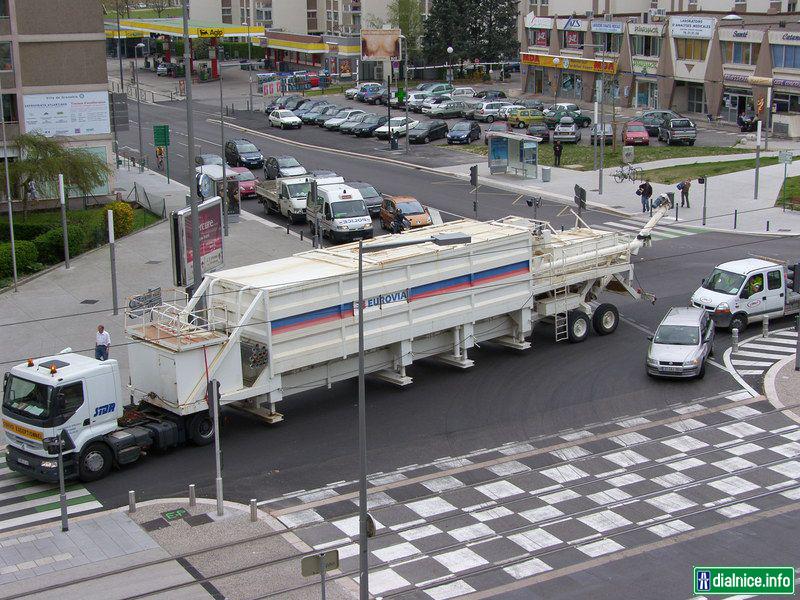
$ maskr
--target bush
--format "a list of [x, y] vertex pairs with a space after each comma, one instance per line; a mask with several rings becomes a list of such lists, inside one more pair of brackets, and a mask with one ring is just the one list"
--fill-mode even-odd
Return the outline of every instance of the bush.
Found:
[[122, 237], [132, 232], [134, 227], [134, 220], [135, 214], [133, 208], [125, 202], [118, 201], [107, 204], [105, 207], [106, 210], [112, 210], [114, 218], [114, 233], [115, 237]]
[[[15, 216], [14, 227], [14, 234], [15, 240], [32, 240], [38, 236], [50, 230], [53, 225], [49, 223], [39, 222], [20, 222], [19, 218]], [[9, 242], [10, 240], [8, 221], [0, 221], [0, 242]]]
[[[36, 245], [31, 241], [21, 240], [15, 242], [15, 252], [18, 272], [23, 273], [35, 271], [39, 268]], [[11, 245], [10, 243], [0, 243], [0, 277], [9, 277], [13, 276]]]
[[[50, 230], [46, 233], [39, 236], [33, 240], [40, 261], [45, 264], [55, 264], [64, 261], [63, 242], [63, 229], [59, 227]], [[76, 256], [85, 251], [90, 238], [86, 229], [76, 224], [68, 224], [67, 228], [70, 256]]]

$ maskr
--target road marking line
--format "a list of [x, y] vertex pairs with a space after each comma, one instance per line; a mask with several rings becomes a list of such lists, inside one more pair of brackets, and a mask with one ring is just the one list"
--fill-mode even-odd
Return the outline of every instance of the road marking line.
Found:
[[737, 372], [741, 375], [760, 375], [764, 373], [763, 369], [759, 370], [740, 370]]
[[753, 361], [745, 360], [731, 360], [733, 365], [741, 366], [760, 367], [762, 366], [767, 367], [771, 366], [774, 363], [770, 362]]
[[[33, 513], [0, 522], [0, 531], [4, 531], [18, 526], [36, 522], [43, 522], [60, 516], [60, 508], [43, 512]], [[78, 514], [102, 508], [102, 504], [95, 500], [87, 503], [70, 505], [66, 508], [69, 515]]]
[[750, 343], [746, 343], [741, 346], [746, 349], [765, 350], [771, 352], [781, 353], [786, 354], [794, 354], [796, 349], [792, 348], [785, 348], [781, 346], [773, 346], [764, 344]]
[[521, 193], [512, 203], [512, 205], [515, 205], [518, 201], [524, 197], [523, 193], [522, 195]]
[[747, 356], [756, 358], [771, 359], [777, 361], [786, 356], [783, 354], [769, 354], [762, 352], [752, 352], [740, 350], [736, 353], [736, 357]]

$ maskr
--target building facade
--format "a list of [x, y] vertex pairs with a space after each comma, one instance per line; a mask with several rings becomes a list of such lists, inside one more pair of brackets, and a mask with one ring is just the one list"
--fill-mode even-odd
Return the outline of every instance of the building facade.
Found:
[[783, 14], [743, 15], [699, 13], [695, 12], [665, 15], [661, 10], [628, 16], [602, 17], [564, 17], [542, 16], [540, 9], [525, 16], [521, 44], [522, 83], [524, 92], [589, 102], [594, 100], [599, 80], [606, 102], [639, 109], [668, 108], [684, 113], [694, 113], [733, 122], [743, 112], [756, 111], [763, 119], [767, 102], [771, 102], [774, 128], [793, 137], [800, 136], [800, 22]]
[[[114, 159], [113, 138], [110, 129], [107, 70], [105, 49], [106, 41], [101, 5], [95, 0], [0, 0], [0, 81], [7, 138], [11, 139], [19, 133], [36, 132], [63, 140], [64, 145], [85, 148], [112, 164]], [[95, 195], [108, 194], [111, 188], [110, 182], [95, 190]]]

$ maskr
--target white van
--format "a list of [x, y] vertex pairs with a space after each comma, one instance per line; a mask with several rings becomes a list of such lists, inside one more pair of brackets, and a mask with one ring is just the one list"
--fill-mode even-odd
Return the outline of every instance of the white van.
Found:
[[307, 203], [306, 217], [313, 236], [318, 226], [322, 237], [327, 237], [335, 243], [352, 241], [358, 239], [368, 239], [373, 237], [373, 231], [372, 220], [363, 197], [358, 189], [342, 183], [333, 183], [325, 185], [318, 185], [316, 198], [309, 192]]

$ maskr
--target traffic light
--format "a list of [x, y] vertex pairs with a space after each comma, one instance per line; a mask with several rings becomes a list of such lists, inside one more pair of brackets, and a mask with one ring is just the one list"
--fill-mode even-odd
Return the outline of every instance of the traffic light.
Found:
[[800, 279], [798, 271], [800, 271], [800, 263], [795, 264], [791, 264], [787, 265], [786, 270], [786, 290], [798, 291], [798, 288], [800, 288]]
[[477, 187], [478, 185], [478, 165], [474, 165], [470, 167], [470, 182], [473, 187]]

